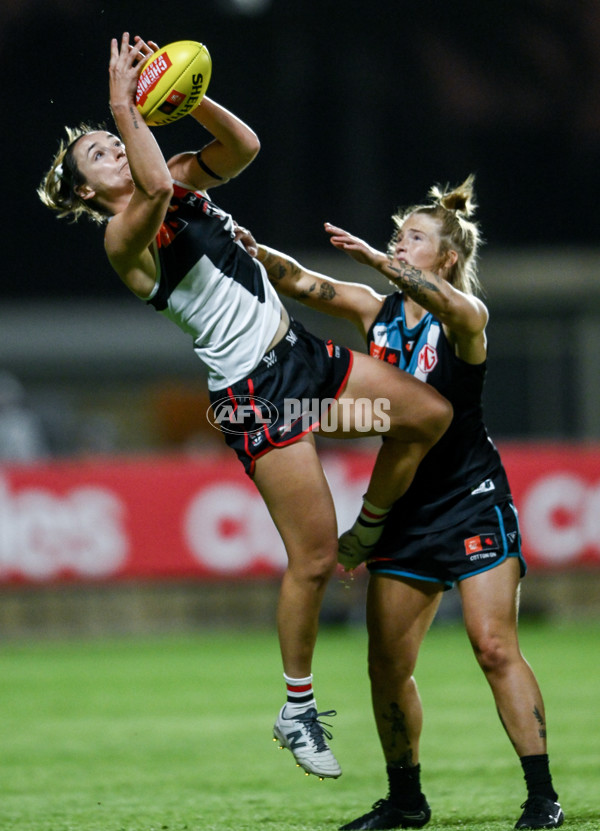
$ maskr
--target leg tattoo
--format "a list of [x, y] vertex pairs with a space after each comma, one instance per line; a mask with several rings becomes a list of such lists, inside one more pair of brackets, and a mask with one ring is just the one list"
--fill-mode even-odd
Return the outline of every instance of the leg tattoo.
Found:
[[389, 762], [397, 767], [412, 766], [413, 762], [413, 756], [404, 713], [402, 712], [397, 703], [393, 702], [390, 705], [389, 714], [383, 713], [382, 718], [389, 723], [389, 729], [390, 753], [396, 753], [395, 758]]
[[542, 715], [536, 706], [534, 706], [533, 713], [539, 725], [539, 731], [538, 731], [540, 738], [546, 738], [546, 727], [544, 719]]

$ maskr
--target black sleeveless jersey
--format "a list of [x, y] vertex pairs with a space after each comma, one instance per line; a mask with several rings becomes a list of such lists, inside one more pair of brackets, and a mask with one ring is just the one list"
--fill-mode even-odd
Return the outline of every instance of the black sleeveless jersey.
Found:
[[450, 527], [485, 505], [496, 504], [511, 498], [508, 482], [498, 451], [488, 435], [483, 419], [482, 400], [486, 363], [471, 365], [459, 359], [445, 336], [442, 323], [428, 312], [417, 325], [410, 329], [405, 323], [403, 293], [397, 292], [387, 297], [367, 336], [370, 355], [387, 362], [431, 385], [450, 401], [454, 409], [454, 417], [448, 430], [424, 458], [408, 491], [393, 507], [378, 553], [385, 548], [385, 537], [391, 535], [397, 521], [404, 528], [419, 534]]

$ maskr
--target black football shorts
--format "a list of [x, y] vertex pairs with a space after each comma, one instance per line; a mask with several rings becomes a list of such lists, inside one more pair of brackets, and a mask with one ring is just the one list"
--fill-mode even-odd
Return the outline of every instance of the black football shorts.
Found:
[[349, 349], [321, 339], [311, 334], [297, 321], [292, 320], [287, 333], [262, 359], [260, 365], [246, 378], [224, 389], [210, 392], [212, 422], [221, 429], [227, 444], [234, 449], [249, 476], [253, 476], [256, 459], [274, 448], [283, 447], [298, 440], [307, 433], [318, 428], [320, 422], [346, 385], [352, 366], [352, 354]]
[[442, 584], [445, 589], [450, 589], [456, 582], [494, 567], [510, 557], [518, 557], [522, 578], [526, 572], [526, 564], [521, 551], [521, 538], [517, 511], [511, 500], [481, 509], [454, 526], [426, 534], [409, 534], [399, 527], [396, 539], [395, 552], [379, 556], [375, 553], [366, 563], [370, 573], [391, 575]]

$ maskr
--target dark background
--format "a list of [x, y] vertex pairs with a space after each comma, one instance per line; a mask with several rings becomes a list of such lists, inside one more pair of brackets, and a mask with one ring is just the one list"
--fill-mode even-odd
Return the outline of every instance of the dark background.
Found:
[[[127, 30], [163, 44], [180, 38], [204, 41], [214, 60], [209, 94], [255, 127], [263, 146], [257, 160], [238, 180], [211, 195], [266, 243], [293, 252], [327, 247], [321, 223], [329, 219], [382, 246], [391, 232], [390, 215], [399, 206], [422, 200], [434, 182], [455, 184], [474, 171], [484, 236], [490, 249], [597, 244], [600, 189], [600, 6], [595, 0], [463, 0], [459, 2], [380, 0], [373, 2], [315, 0], [205, 0], [201, 2], [99, 2], [95, 0], [5, 0], [0, 11], [0, 64], [4, 93], [2, 140], [4, 195], [2, 207], [4, 261], [1, 298], [121, 297], [124, 291], [104, 261], [100, 229], [87, 221], [74, 226], [56, 220], [37, 200], [35, 190], [51, 160], [65, 124], [105, 120], [112, 130], [108, 102], [109, 39]], [[191, 121], [154, 129], [166, 155], [201, 146], [209, 137]]]

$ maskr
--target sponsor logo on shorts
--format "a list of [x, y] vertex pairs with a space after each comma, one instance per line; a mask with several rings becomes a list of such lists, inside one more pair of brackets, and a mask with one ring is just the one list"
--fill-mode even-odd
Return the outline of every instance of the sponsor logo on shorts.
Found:
[[464, 540], [465, 553], [472, 562], [493, 558], [497, 557], [497, 552], [499, 548], [496, 535], [494, 534], [486, 534], [484, 535], [477, 535]]

